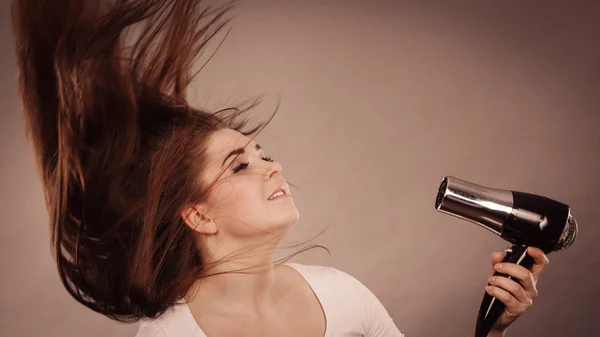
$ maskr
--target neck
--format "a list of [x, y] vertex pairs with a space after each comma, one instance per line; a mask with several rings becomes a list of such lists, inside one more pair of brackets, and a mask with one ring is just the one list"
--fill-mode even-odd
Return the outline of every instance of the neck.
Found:
[[262, 312], [267, 308], [274, 308], [282, 296], [276, 272], [276, 267], [272, 260], [273, 256], [273, 251], [263, 251], [263, 252], [236, 258], [217, 263], [209, 263], [201, 278], [197, 280], [190, 293], [186, 298], [190, 306], [206, 306], [213, 310], [225, 310], [229, 312]]

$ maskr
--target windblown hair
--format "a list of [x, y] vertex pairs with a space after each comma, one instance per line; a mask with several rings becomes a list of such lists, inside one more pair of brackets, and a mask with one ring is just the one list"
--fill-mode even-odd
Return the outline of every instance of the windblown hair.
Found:
[[[201, 257], [190, 229], [184, 225], [179, 213], [187, 205], [205, 200], [209, 188], [197, 180], [207, 161], [203, 155], [210, 133], [226, 126], [251, 136], [265, 123], [247, 131], [242, 131], [248, 121], [235, 122], [235, 117], [248, 110], [231, 108], [211, 113], [190, 107], [185, 99], [185, 91], [192, 79], [193, 62], [212, 38], [228, 24], [226, 16], [232, 4], [215, 8], [199, 6], [205, 1], [193, 0], [13, 0], [13, 27], [16, 39], [21, 97], [28, 135], [33, 146], [43, 183], [50, 224], [52, 246], [61, 280], [68, 291], [76, 300], [95, 311], [118, 321], [133, 322], [143, 317], [154, 318], [185, 296], [202, 270]], [[131, 46], [126, 45], [126, 30], [137, 25], [139, 36]], [[221, 118], [216, 114], [227, 111], [233, 112], [233, 117]]]

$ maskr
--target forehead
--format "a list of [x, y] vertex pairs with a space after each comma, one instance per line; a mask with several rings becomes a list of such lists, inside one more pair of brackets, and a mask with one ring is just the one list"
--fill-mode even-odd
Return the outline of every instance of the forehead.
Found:
[[251, 147], [255, 146], [255, 142], [250, 140], [250, 139], [234, 129], [221, 129], [212, 133], [208, 141], [207, 155], [214, 159], [222, 159], [232, 150], [245, 147], [247, 144]]

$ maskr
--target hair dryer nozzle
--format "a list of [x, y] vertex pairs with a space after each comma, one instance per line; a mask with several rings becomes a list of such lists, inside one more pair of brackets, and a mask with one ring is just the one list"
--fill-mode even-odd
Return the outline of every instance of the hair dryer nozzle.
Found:
[[475, 184], [453, 177], [448, 176], [444, 178], [439, 188], [435, 204], [435, 208], [441, 212], [461, 218], [472, 222], [501, 236], [503, 224], [510, 214], [513, 204], [513, 198], [511, 192], [486, 187]]

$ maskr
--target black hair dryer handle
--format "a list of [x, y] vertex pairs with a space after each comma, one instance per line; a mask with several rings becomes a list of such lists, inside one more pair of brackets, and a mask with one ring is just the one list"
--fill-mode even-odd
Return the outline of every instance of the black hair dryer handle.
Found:
[[[486, 337], [496, 322], [499, 317], [505, 310], [505, 305], [500, 301], [486, 292], [480, 306], [475, 332], [475, 337]], [[520, 244], [514, 244], [506, 250], [506, 254], [502, 262], [515, 263], [529, 269], [533, 266], [534, 261], [527, 253], [527, 246]], [[497, 272], [496, 271], [493, 276], [503, 276], [513, 280], [511, 276]]]

